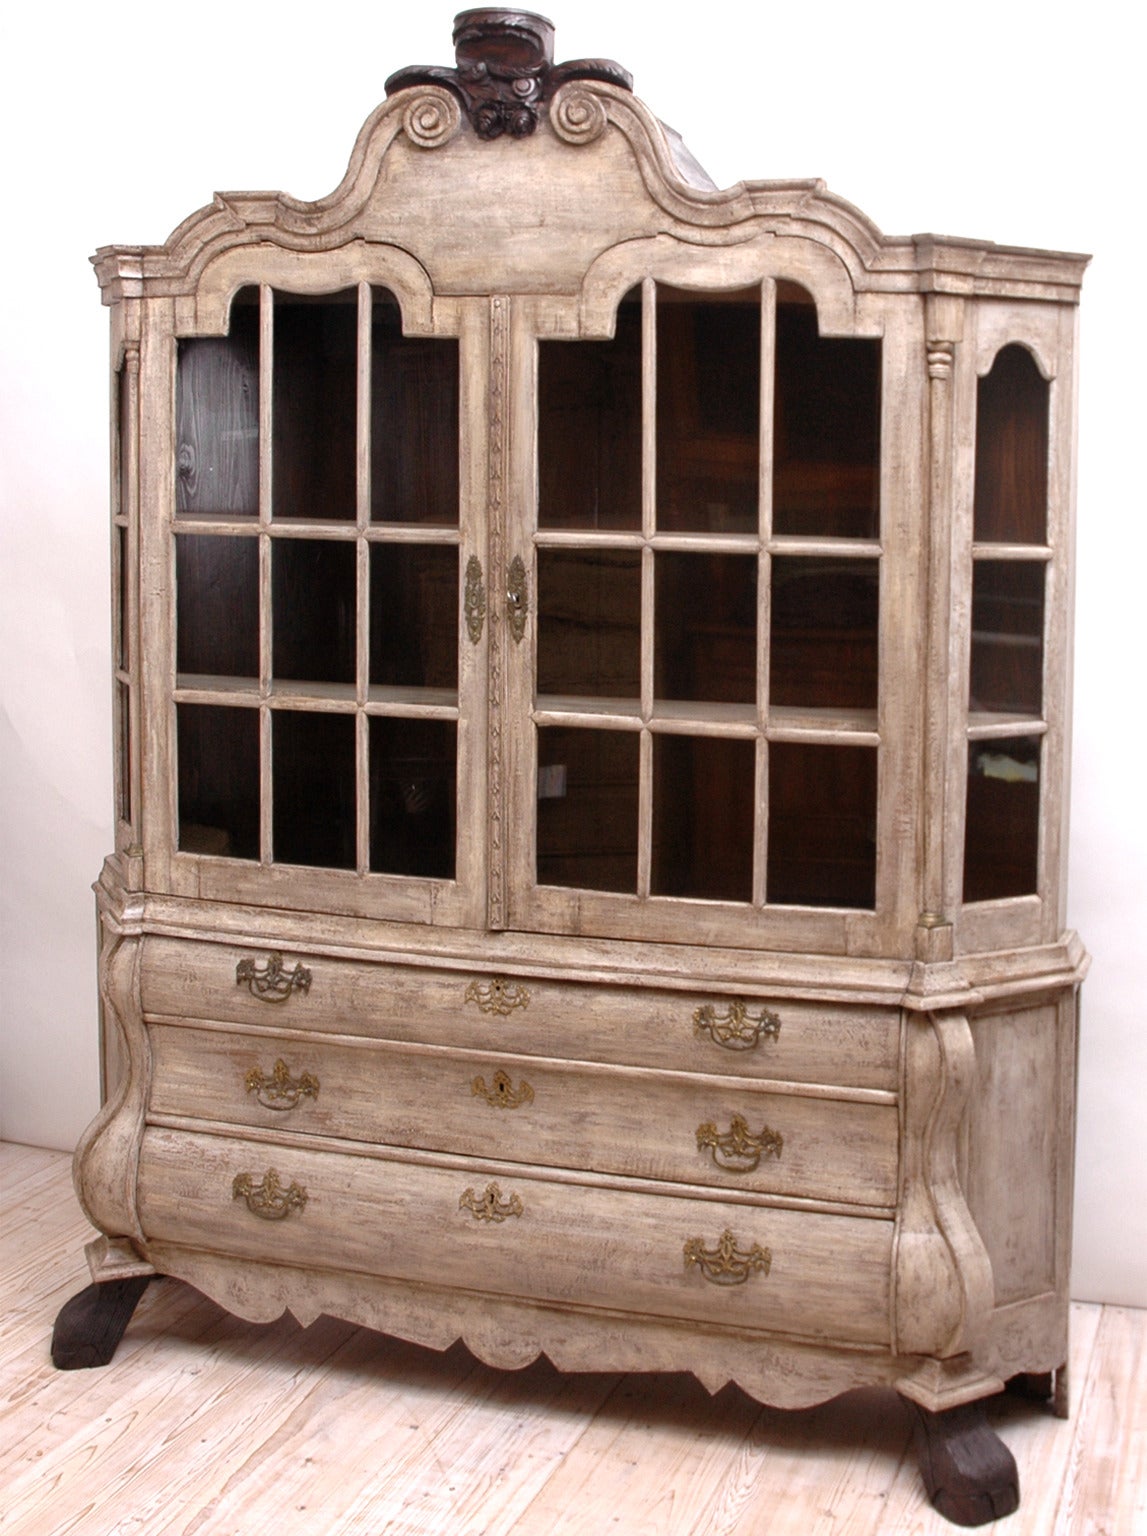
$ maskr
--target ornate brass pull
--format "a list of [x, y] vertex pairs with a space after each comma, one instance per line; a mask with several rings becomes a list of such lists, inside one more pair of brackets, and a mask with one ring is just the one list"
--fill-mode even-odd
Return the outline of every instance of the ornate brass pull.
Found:
[[236, 970], [236, 983], [241, 986], [246, 984], [252, 995], [268, 1003], [283, 1003], [296, 991], [306, 993], [310, 990], [312, 979], [311, 972], [298, 962], [290, 972], [284, 968], [280, 952], [272, 952], [265, 963], [261, 965], [250, 958], [239, 961]]
[[233, 1199], [243, 1198], [252, 1214], [266, 1220], [284, 1220], [292, 1211], [302, 1211], [308, 1199], [305, 1189], [295, 1182], [284, 1188], [276, 1170], [272, 1168], [267, 1171], [260, 1183], [256, 1185], [251, 1174], [243, 1173], [236, 1176], [233, 1182]]
[[470, 982], [464, 995], [464, 1001], [476, 1004], [483, 1013], [507, 1016], [516, 1009], [527, 1007], [531, 995], [523, 985], [500, 978], [492, 978], [487, 984], [476, 979]]
[[524, 1209], [520, 1196], [513, 1194], [503, 1201], [500, 1186], [495, 1182], [488, 1184], [482, 1197], [476, 1196], [473, 1188], [468, 1188], [459, 1200], [459, 1209], [470, 1209], [475, 1220], [500, 1223], [511, 1216], [520, 1218]]
[[697, 1008], [693, 1016], [694, 1031], [699, 1036], [708, 1035], [715, 1044], [731, 1050], [744, 1050], [756, 1048], [762, 1038], [777, 1039], [782, 1024], [779, 1016], [763, 1007], [757, 1019], [750, 1018], [747, 1004], [740, 1000], [734, 1000], [723, 1014], [718, 1015], [713, 1005], [707, 1004]]
[[511, 634], [516, 643], [520, 643], [524, 637], [529, 608], [528, 595], [528, 579], [524, 564], [520, 556], [516, 555], [511, 562], [508, 575], [506, 599], [507, 603], [507, 612]]
[[731, 1229], [725, 1229], [715, 1249], [706, 1249], [702, 1238], [691, 1238], [684, 1243], [685, 1266], [699, 1265], [704, 1278], [715, 1284], [728, 1286], [743, 1284], [753, 1272], [761, 1271], [767, 1276], [771, 1267], [771, 1251], [755, 1244], [747, 1251], [739, 1250], [736, 1245], [736, 1239]]
[[711, 1122], [703, 1124], [697, 1128], [696, 1139], [698, 1150], [710, 1149], [714, 1163], [725, 1171], [748, 1174], [757, 1168], [763, 1156], [780, 1157], [783, 1146], [783, 1136], [765, 1126], [757, 1137], [750, 1132], [747, 1121], [740, 1115], [733, 1115], [729, 1131], [722, 1134], [718, 1132], [716, 1124]]
[[297, 1079], [291, 1077], [288, 1067], [282, 1059], [278, 1059], [269, 1075], [254, 1067], [246, 1075], [245, 1082], [247, 1094], [255, 1093], [259, 1103], [268, 1110], [287, 1111], [296, 1107], [302, 1098], [318, 1098], [319, 1080], [311, 1074], [305, 1072]]
[[472, 1081], [472, 1095], [483, 1097], [491, 1106], [509, 1109], [515, 1109], [534, 1100], [534, 1092], [530, 1084], [523, 1079], [518, 1089], [514, 1090], [511, 1078], [503, 1071], [499, 1070], [494, 1076], [492, 1087], [488, 1090], [483, 1076], [476, 1076]]
[[466, 567], [464, 593], [464, 609], [467, 631], [472, 644], [477, 645], [481, 639], [486, 615], [486, 600], [482, 566], [477, 556], [471, 554]]

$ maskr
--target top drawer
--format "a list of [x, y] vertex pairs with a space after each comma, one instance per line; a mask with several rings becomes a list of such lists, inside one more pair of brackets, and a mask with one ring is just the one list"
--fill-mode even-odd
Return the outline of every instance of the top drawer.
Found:
[[145, 941], [141, 986], [144, 1012], [153, 1016], [303, 1029], [462, 1048], [511, 1050], [521, 1054], [897, 1091], [900, 1017], [897, 1010], [800, 1000], [771, 1000], [767, 994], [692, 993], [653, 986], [566, 982], [487, 972], [338, 959], [296, 951], [280, 954], [232, 945], [152, 937]]

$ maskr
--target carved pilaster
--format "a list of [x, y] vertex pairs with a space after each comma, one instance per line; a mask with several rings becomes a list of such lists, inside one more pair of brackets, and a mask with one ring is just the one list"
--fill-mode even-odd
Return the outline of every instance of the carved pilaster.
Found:
[[953, 372], [957, 342], [962, 337], [963, 307], [960, 300], [931, 293], [925, 299], [925, 335], [928, 381], [929, 456], [928, 505], [923, 530], [924, 556], [929, 596], [923, 703], [922, 884], [916, 951], [920, 960], [948, 961], [952, 954], [951, 915], [945, 911], [947, 811], [947, 781], [946, 760], [949, 726], [951, 603], [951, 563], [953, 456]]
[[994, 1304], [991, 1264], [965, 1200], [958, 1176], [958, 1133], [974, 1080], [975, 1056], [972, 1032], [962, 1011], [907, 1017], [904, 1078], [904, 1159], [895, 1244], [894, 1348], [897, 1353], [931, 1356], [943, 1360], [973, 1351]]
[[506, 568], [506, 492], [509, 448], [507, 422], [510, 380], [509, 335], [509, 297], [495, 294], [490, 301], [489, 464], [488, 521], [491, 577], [489, 599], [491, 607], [488, 641], [488, 759], [489, 793], [488, 855], [489, 885], [487, 922], [492, 929], [502, 929], [506, 922], [506, 879], [503, 810], [504, 799], [503, 746], [505, 627], [502, 621], [502, 601], [495, 596]]

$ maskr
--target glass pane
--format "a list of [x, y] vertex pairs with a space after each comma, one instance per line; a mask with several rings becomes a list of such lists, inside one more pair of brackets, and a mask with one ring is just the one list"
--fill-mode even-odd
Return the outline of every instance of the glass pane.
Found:
[[451, 722], [370, 717], [370, 788], [371, 800], [370, 867], [374, 871], [453, 880], [455, 872], [456, 773], [457, 727]]
[[272, 717], [273, 807], [273, 844], [275, 862], [338, 868], [356, 867], [355, 719], [352, 715], [274, 711]]
[[259, 315], [257, 290], [245, 289], [233, 300], [229, 336], [218, 338], [192, 338], [178, 341], [176, 404], [176, 511], [179, 516], [254, 517], [258, 512], [259, 482], [259, 374], [258, 355]]
[[661, 699], [755, 703], [757, 695], [757, 557], [660, 552], [655, 555], [655, 695]]
[[769, 805], [767, 899], [770, 903], [872, 909], [875, 903], [877, 754], [876, 748], [794, 743], [771, 743], [769, 749]]
[[775, 556], [772, 562], [770, 701], [777, 706], [873, 709], [877, 708], [879, 575], [877, 560], [838, 560]]
[[635, 287], [619, 305], [615, 338], [609, 341], [539, 341], [538, 346], [538, 445], [539, 525], [544, 528], [641, 529], [642, 523], [641, 406], [641, 290]]
[[329, 683], [354, 683], [356, 672], [356, 551], [353, 543], [305, 539], [276, 539], [272, 545], [273, 676], [280, 681], [305, 681]]
[[116, 526], [114, 530], [114, 552], [116, 586], [115, 597], [116, 666], [122, 670], [130, 670], [129, 591], [128, 538], [126, 528]]
[[1047, 536], [1047, 500], [1049, 388], [1028, 349], [1014, 343], [1001, 349], [988, 375], [979, 381], [977, 403], [974, 537], [977, 541], [1043, 544]]
[[403, 337], [398, 304], [386, 290], [374, 291], [372, 323], [371, 476], [371, 515], [374, 520], [457, 526], [459, 518], [459, 347], [456, 338]]
[[654, 761], [652, 894], [745, 902], [752, 900], [755, 780], [755, 742], [748, 740], [656, 735], [652, 744]]
[[250, 859], [259, 858], [259, 786], [260, 780], [259, 715], [257, 710], [181, 703], [177, 705], [179, 826], [178, 847], [184, 852]]
[[[129, 429], [131, 402], [130, 375], [125, 365], [116, 374], [115, 498], [114, 515], [127, 518], [132, 510], [128, 501], [129, 470], [127, 460], [130, 440]], [[182, 387], [177, 373], [177, 394]], [[187, 343], [179, 343], [181, 349]]]
[[455, 547], [373, 544], [370, 551], [370, 682], [378, 685], [456, 688], [458, 675], [458, 553]]
[[637, 887], [639, 735], [628, 733], [562, 728], [538, 729], [537, 879], [540, 884], [634, 893]]
[[207, 675], [225, 678], [258, 678], [259, 670], [258, 542], [256, 538], [182, 534], [176, 538], [177, 673], [184, 675]]
[[1025, 714], [1039, 717], [1042, 707], [1042, 683], [1045, 569], [1043, 564], [1011, 561], [976, 561], [973, 578], [970, 710]]
[[351, 290], [317, 299], [276, 293], [274, 300], [273, 401], [273, 516], [279, 518], [355, 520], [356, 508], [357, 291]]
[[131, 823], [132, 818], [131, 771], [132, 742], [130, 704], [130, 688], [122, 682], [116, 682], [117, 779], [118, 813], [121, 820]]
[[542, 549], [538, 553], [537, 690], [539, 694], [632, 698], [640, 695], [641, 556], [639, 551], [562, 551]]
[[657, 296], [657, 526], [660, 531], [755, 532], [758, 526], [759, 484], [760, 290], [726, 296], [689, 294], [658, 285]]
[[970, 743], [969, 754], [964, 870], [964, 901], [973, 902], [1036, 893], [1038, 874], [1040, 738], [1012, 738]]
[[779, 302], [777, 308], [775, 369], [773, 527], [777, 534], [869, 538], [879, 536], [881, 343], [878, 339], [819, 337], [816, 309], [811, 302]]

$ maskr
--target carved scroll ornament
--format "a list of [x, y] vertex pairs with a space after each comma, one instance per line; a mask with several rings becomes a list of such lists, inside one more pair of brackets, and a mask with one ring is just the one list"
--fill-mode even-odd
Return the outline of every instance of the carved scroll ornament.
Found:
[[[586, 59], [553, 65], [554, 26], [543, 16], [522, 11], [483, 8], [463, 12], [454, 20], [455, 67], [409, 66], [390, 76], [386, 83], [386, 96], [416, 86], [444, 87], [457, 97], [479, 139], [524, 138], [536, 132], [540, 110], [566, 82], [597, 80], [631, 91], [632, 76], [611, 60]], [[406, 129], [413, 142], [429, 149], [453, 136], [428, 98], [419, 98]], [[570, 105], [568, 129], [564, 115], [557, 131], [571, 143], [587, 142], [604, 128], [604, 117], [580, 99]]]

